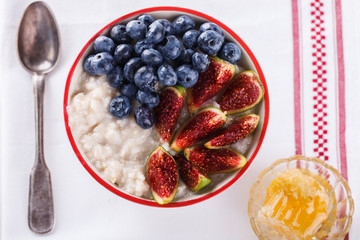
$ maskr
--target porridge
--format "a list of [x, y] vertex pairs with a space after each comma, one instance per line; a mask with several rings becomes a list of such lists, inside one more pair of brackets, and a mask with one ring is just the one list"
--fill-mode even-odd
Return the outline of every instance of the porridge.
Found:
[[83, 73], [79, 82], [78, 93], [73, 96], [67, 109], [69, 116], [69, 123], [75, 138], [89, 160], [103, 176], [108, 181], [116, 185], [121, 189], [130, 194], [141, 197], [150, 197], [149, 186], [146, 181], [144, 167], [147, 156], [159, 145], [159, 141], [153, 132], [153, 129], [141, 129], [135, 122], [132, 116], [126, 119], [116, 119], [109, 113], [108, 108], [110, 100], [117, 94], [115, 90], [109, 86], [105, 76], [97, 77], [88, 76], [88, 74]]

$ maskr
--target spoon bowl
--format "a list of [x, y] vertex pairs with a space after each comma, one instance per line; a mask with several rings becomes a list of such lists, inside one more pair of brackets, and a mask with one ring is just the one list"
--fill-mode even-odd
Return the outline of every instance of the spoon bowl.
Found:
[[18, 34], [18, 51], [20, 60], [23, 65], [29, 72], [39, 74], [45, 74], [51, 71], [55, 66], [59, 58], [60, 38], [59, 40], [58, 28], [54, 18], [48, 7], [42, 2], [35, 2], [30, 4], [26, 10], [21, 21]]

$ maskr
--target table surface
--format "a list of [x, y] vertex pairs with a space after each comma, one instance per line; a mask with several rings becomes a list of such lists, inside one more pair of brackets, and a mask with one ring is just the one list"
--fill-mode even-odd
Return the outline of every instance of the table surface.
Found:
[[[0, 96], [0, 240], [45, 239], [177, 239], [256, 239], [249, 222], [247, 211], [247, 204], [250, 188], [261, 171], [275, 160], [298, 154], [320, 157], [339, 169], [349, 182], [355, 203], [355, 213], [349, 239], [360, 239], [360, 213], [357, 207], [360, 199], [360, 160], [360, 116], [359, 111], [360, 67], [360, 19], [359, 15], [360, 3], [356, 0], [302, 0], [282, 1], [253, 0], [193, 1], [156, 0], [118, 1], [110, 0], [94, 1], [80, 0], [46, 1], [56, 16], [61, 33], [62, 46], [61, 59], [56, 69], [47, 77], [44, 108], [45, 158], [51, 171], [56, 215], [56, 226], [51, 233], [41, 236], [32, 233], [27, 226], [27, 209], [29, 172], [34, 161], [34, 122], [31, 77], [21, 66], [17, 58], [16, 42], [18, 25], [23, 12], [30, 1], [22, 0], [0, 0], [0, 75], [2, 79]], [[253, 164], [242, 178], [221, 194], [198, 204], [181, 208], [163, 209], [139, 205], [116, 196], [97, 183], [85, 170], [77, 159], [67, 139], [63, 119], [63, 94], [67, 74], [77, 54], [90, 37], [107, 23], [125, 14], [141, 8], [164, 5], [191, 8], [215, 17], [232, 29], [246, 42], [257, 58], [265, 75], [269, 89], [270, 101], [270, 121], [264, 142]]]

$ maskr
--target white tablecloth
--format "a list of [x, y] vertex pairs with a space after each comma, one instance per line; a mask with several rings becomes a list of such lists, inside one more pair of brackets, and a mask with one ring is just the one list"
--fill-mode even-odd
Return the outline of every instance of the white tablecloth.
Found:
[[[250, 189], [259, 173], [277, 159], [291, 156], [297, 153], [323, 158], [336, 167], [348, 178], [356, 205], [360, 199], [360, 116], [359, 111], [360, 67], [360, 23], [359, 19], [360, 3], [356, 0], [294, 0], [290, 1], [278, 0], [270, 1], [266, 0], [178, 1], [145, 0], [125, 1], [104, 0], [100, 1], [79, 0], [47, 1], [57, 19], [61, 33], [62, 44], [61, 59], [56, 69], [47, 77], [44, 109], [45, 157], [51, 171], [56, 215], [56, 225], [54, 231], [44, 236], [34, 235], [27, 226], [27, 210], [29, 173], [34, 160], [34, 122], [31, 77], [19, 64], [16, 47], [17, 29], [22, 13], [30, 1], [20, 0], [0, 0], [0, 74], [1, 78], [0, 97], [1, 140], [0, 145], [0, 238], [4, 240], [47, 239], [225, 239], [256, 239], [249, 222], [247, 211], [247, 203]], [[270, 95], [270, 121], [265, 141], [252, 166], [243, 177], [226, 191], [204, 202], [186, 207], [170, 209], [163, 209], [139, 205], [116, 196], [97, 183], [84, 169], [77, 159], [69, 143], [65, 132], [62, 109], [64, 85], [71, 65], [81, 48], [91, 36], [107, 23], [129, 12], [142, 8], [163, 5], [171, 5], [191, 8], [215, 17], [235, 31], [249, 46], [257, 58], [266, 77]], [[349, 239], [360, 239], [360, 212], [357, 204]]]

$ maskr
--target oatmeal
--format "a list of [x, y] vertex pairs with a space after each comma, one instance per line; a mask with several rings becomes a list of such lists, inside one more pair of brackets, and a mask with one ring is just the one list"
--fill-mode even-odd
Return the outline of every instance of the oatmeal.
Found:
[[118, 94], [116, 90], [109, 86], [105, 76], [95, 77], [83, 73], [77, 87], [78, 91], [73, 96], [67, 109], [69, 116], [69, 124], [75, 139], [88, 159], [104, 177], [108, 181], [114, 184], [123, 191], [136, 196], [149, 198], [150, 194], [149, 187], [146, 181], [144, 166], [148, 155], [160, 144], [152, 129], [143, 129], [138, 126], [134, 120], [133, 116], [123, 119], [116, 119], [109, 113], [108, 108], [111, 99]]

